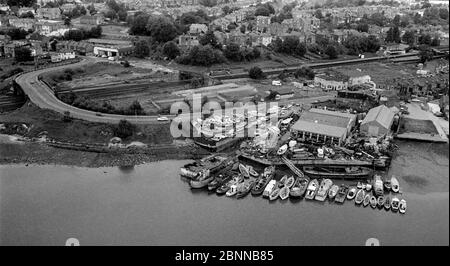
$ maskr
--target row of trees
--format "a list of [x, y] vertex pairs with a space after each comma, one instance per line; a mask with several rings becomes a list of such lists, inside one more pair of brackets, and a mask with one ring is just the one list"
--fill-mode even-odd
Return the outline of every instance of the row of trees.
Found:
[[11, 39], [12, 40], [20, 40], [25, 39], [28, 34], [30, 33], [32, 33], [21, 28], [10, 28], [9, 30], [3, 31], [0, 30], [0, 34], [3, 35], [8, 35]]
[[101, 37], [102, 33], [102, 28], [99, 26], [97, 26], [90, 29], [91, 30], [80, 29], [76, 29], [70, 30], [65, 33], [63, 39], [68, 40], [79, 41], [91, 38], [97, 38]]
[[194, 47], [186, 54], [178, 57], [177, 60], [178, 63], [187, 65], [206, 66], [210, 66], [214, 64], [218, 64], [223, 63], [226, 61], [222, 51], [215, 49], [210, 45], [199, 45]]
[[380, 48], [381, 44], [377, 37], [373, 35], [371, 35], [367, 37], [363, 36], [359, 37], [360, 36], [351, 36], [344, 41], [344, 45], [347, 49], [347, 53], [351, 55], [358, 55], [366, 52], [373, 53], [377, 52]]
[[303, 56], [307, 53], [307, 49], [306, 45], [300, 42], [299, 39], [293, 36], [288, 36], [283, 40], [279, 37], [274, 40], [270, 45], [270, 48], [276, 52], [282, 53], [290, 55]]

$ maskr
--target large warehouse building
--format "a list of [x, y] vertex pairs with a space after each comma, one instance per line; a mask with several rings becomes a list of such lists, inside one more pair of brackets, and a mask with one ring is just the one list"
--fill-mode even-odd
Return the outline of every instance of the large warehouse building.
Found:
[[291, 128], [291, 133], [298, 138], [324, 143], [333, 143], [338, 145], [342, 145], [356, 123], [356, 115], [346, 113], [336, 112], [313, 108], [303, 113], [300, 118]]
[[389, 133], [393, 123], [395, 115], [393, 111], [384, 105], [379, 106], [371, 109], [361, 123], [360, 128], [360, 132], [364, 135], [370, 137], [376, 137], [384, 135]]

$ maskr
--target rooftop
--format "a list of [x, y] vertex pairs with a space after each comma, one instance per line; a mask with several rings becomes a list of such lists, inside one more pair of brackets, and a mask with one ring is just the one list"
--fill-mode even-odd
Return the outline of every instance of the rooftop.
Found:
[[361, 123], [361, 125], [374, 121], [376, 121], [383, 126], [383, 127], [388, 128], [390, 127], [394, 117], [394, 112], [390, 109], [384, 105], [379, 106], [371, 109]]

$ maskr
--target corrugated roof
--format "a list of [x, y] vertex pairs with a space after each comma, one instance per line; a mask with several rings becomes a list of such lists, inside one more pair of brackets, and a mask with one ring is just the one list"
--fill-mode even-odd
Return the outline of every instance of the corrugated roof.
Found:
[[379, 106], [371, 109], [361, 123], [361, 125], [374, 121], [376, 121], [381, 125], [386, 128], [390, 128], [391, 125], [394, 117], [394, 112], [384, 105]]
[[299, 131], [311, 132], [311, 133], [324, 135], [339, 138], [343, 137], [346, 133], [347, 129], [344, 127], [333, 126], [302, 120], [298, 120], [292, 127], [292, 129]]

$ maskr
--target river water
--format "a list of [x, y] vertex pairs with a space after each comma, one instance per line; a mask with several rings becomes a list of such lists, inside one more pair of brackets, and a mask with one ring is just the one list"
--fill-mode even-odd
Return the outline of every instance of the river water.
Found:
[[0, 245], [64, 245], [68, 238], [77, 238], [81, 245], [364, 245], [367, 238], [377, 238], [381, 245], [449, 245], [449, 153], [448, 144], [401, 142], [399, 154], [393, 162], [389, 173], [398, 176], [403, 193], [402, 197], [408, 201], [408, 210], [405, 215], [355, 206], [354, 202], [346, 202], [342, 205], [301, 200], [296, 202], [290, 200], [273, 202], [250, 195], [243, 199], [220, 197], [205, 191], [194, 191], [178, 176], [179, 168], [188, 161], [164, 161], [133, 167], [111, 168], [86, 168], [51, 165], [40, 166], [10, 165], [0, 166]]

